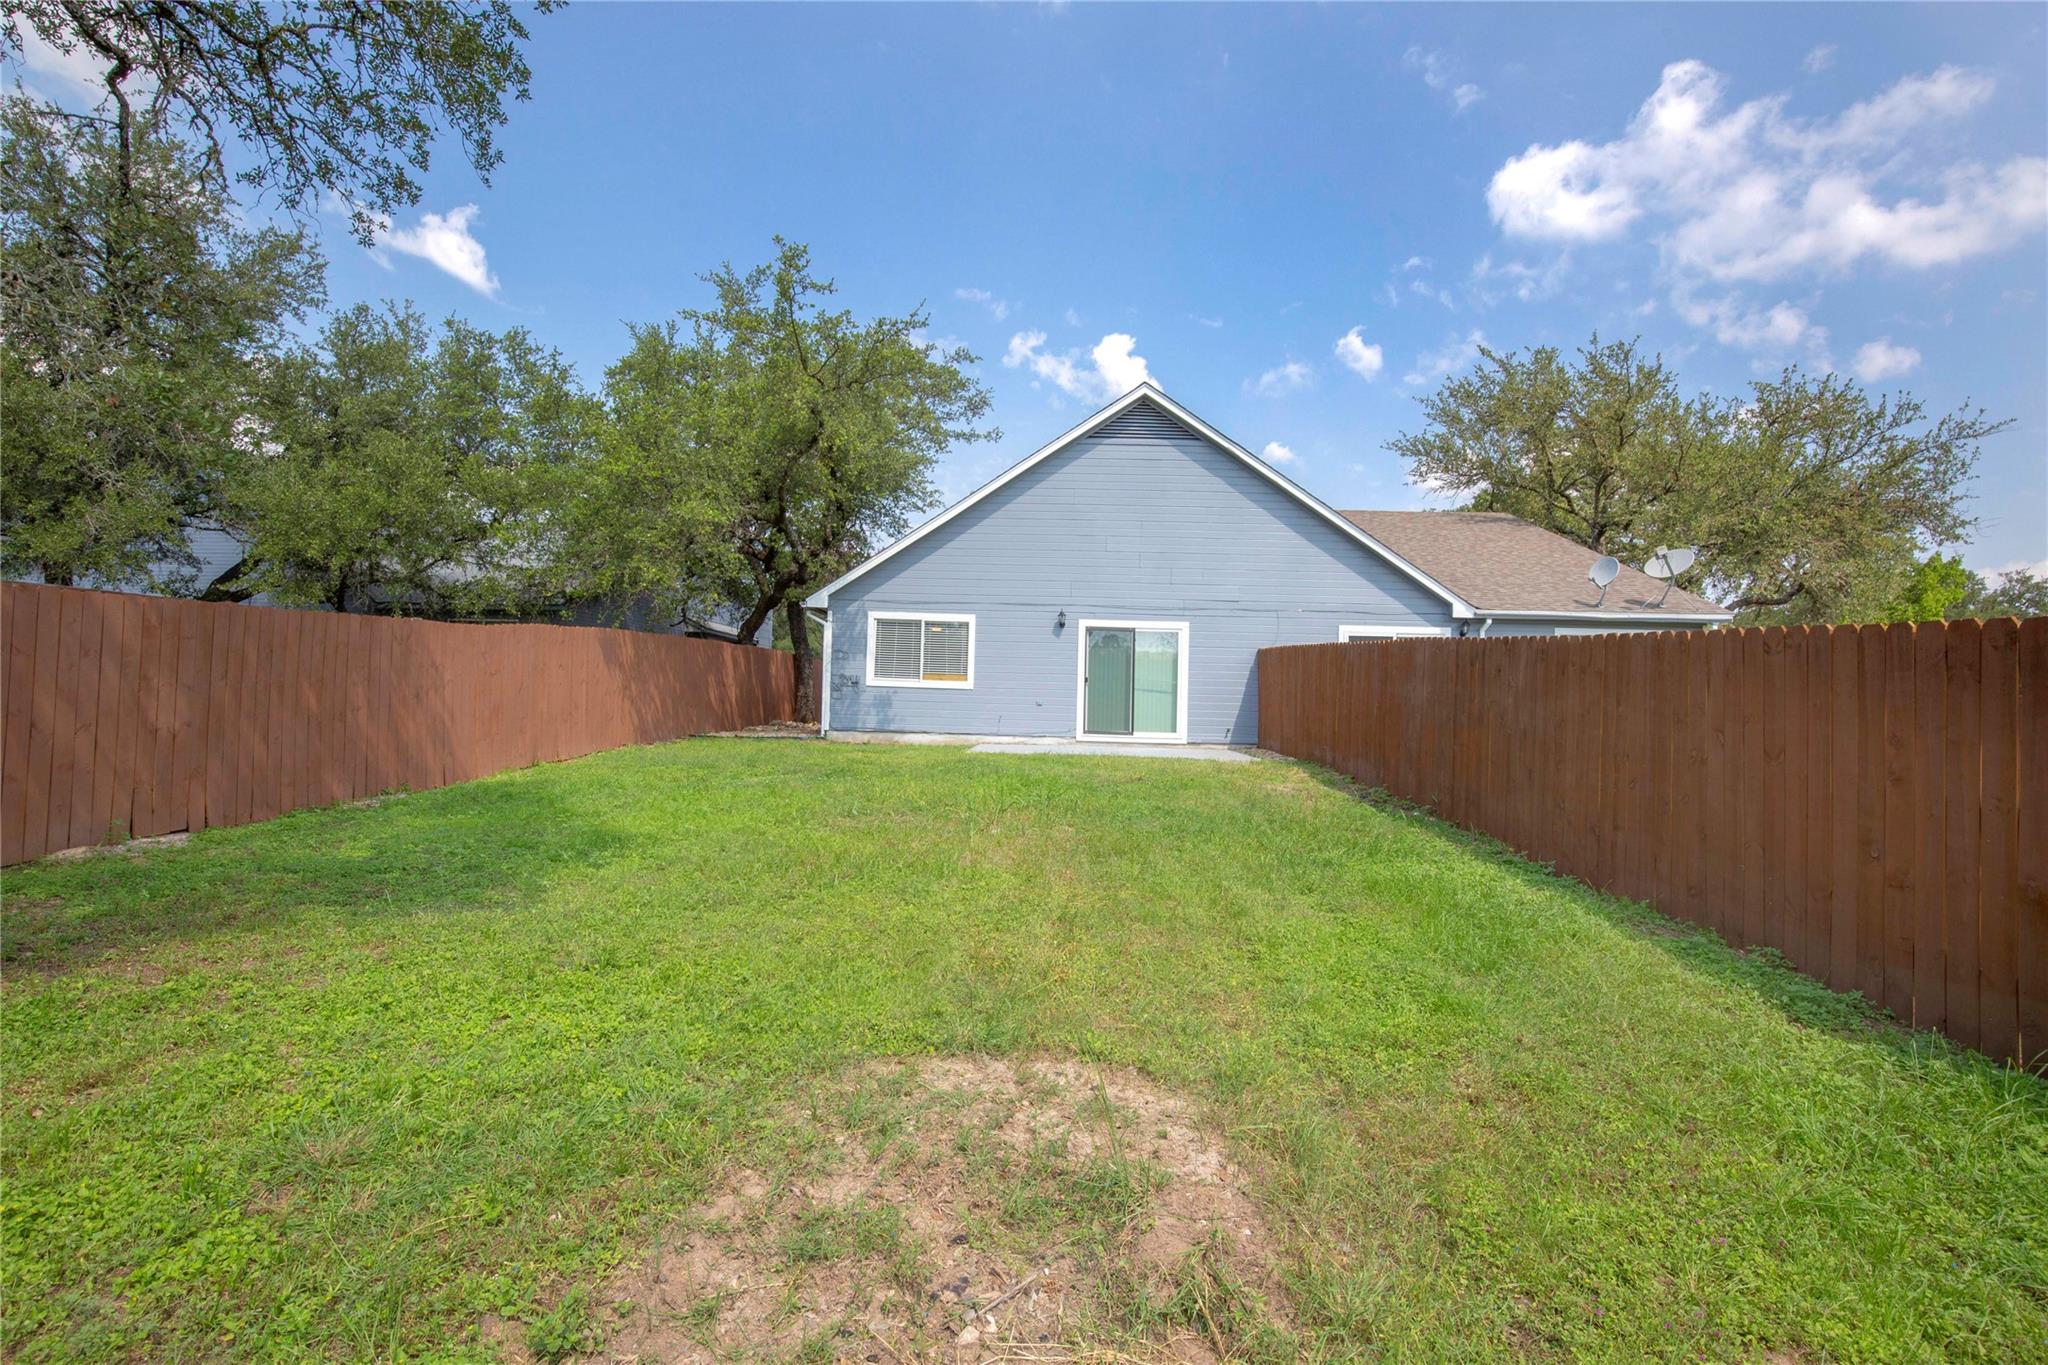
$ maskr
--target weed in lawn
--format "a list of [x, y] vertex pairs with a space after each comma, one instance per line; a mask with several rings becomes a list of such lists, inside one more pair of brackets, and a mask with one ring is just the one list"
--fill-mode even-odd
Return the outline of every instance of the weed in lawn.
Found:
[[595, 1328], [589, 1308], [586, 1291], [579, 1288], [570, 1291], [551, 1309], [537, 1316], [527, 1327], [526, 1348], [536, 1360], [552, 1364], [589, 1350], [595, 1343]]

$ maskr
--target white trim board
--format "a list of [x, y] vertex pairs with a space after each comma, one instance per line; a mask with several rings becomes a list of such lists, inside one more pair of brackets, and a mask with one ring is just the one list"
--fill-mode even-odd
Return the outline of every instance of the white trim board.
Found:
[[920, 526], [912, 530], [806, 599], [806, 606], [828, 609], [831, 593], [902, 551], [1141, 400], [1151, 400], [1188, 428], [1239, 460], [1352, 540], [1370, 550], [1450, 605], [1455, 619], [1470, 619], [1480, 615], [1463, 599], [1250, 452], [1187, 410], [1149, 382], [1139, 385]]
[[[866, 629], [866, 686], [876, 687], [972, 690], [975, 678], [975, 662], [978, 645], [978, 628], [973, 614], [947, 611], [927, 611], [914, 609], [879, 608], [867, 612]], [[969, 631], [967, 666], [966, 681], [880, 678], [875, 674], [876, 621], [882, 619], [926, 622], [965, 623]]]
[[1456, 627], [1362, 624], [1340, 624], [1337, 637], [1340, 643], [1360, 639], [1411, 637], [1450, 637], [1455, 635]]
[[1478, 616], [1488, 619], [1553, 621], [1563, 623], [1579, 621], [1653, 623], [1680, 625], [1717, 624], [1732, 621], [1732, 612], [1698, 613], [1674, 613], [1658, 611], [1596, 610], [1564, 611], [1526, 610], [1493, 610], [1479, 609]]
[[[1112, 743], [1187, 743], [1188, 718], [1187, 711], [1190, 673], [1190, 624], [1185, 621], [1156, 621], [1090, 618], [1076, 622], [1077, 657], [1074, 737], [1077, 741]], [[1176, 731], [1170, 734], [1159, 732], [1133, 732], [1129, 734], [1092, 734], [1085, 731], [1086, 706], [1087, 636], [1089, 628], [1171, 631], [1178, 633], [1177, 660]]]

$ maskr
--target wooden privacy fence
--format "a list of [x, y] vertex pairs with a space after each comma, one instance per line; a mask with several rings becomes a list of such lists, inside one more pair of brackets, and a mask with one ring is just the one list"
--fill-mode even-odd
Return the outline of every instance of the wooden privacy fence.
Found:
[[464, 781], [525, 764], [793, 717], [795, 691], [792, 658], [778, 651], [649, 633], [544, 625], [466, 625], [264, 608], [9, 583], [0, 584], [0, 862], [13, 863], [70, 847], [264, 819], [298, 808]]
[[1736, 945], [1770, 945], [1833, 988], [1859, 991], [1916, 1026], [1940, 1028], [1965, 1045], [2022, 1063], [2048, 1061], [2048, 619], [1451, 641], [1423, 639], [1265, 649], [1259, 655], [1260, 743], [1418, 802], [1595, 885], [1713, 929]]

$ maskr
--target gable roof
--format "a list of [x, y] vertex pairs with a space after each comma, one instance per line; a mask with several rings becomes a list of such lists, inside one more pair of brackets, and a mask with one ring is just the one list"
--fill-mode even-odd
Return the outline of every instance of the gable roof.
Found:
[[1574, 541], [1507, 513], [1446, 511], [1353, 511], [1342, 515], [1458, 593], [1482, 615], [1588, 616], [1595, 619], [1656, 617], [1687, 621], [1730, 619], [1730, 614], [1711, 602], [1673, 586], [1665, 596], [1663, 583], [1625, 564], [1602, 600], [1586, 574], [1598, 555]]
[[1259, 458], [1187, 410], [1149, 382], [1142, 383], [945, 510], [903, 536], [807, 598], [806, 607], [827, 607], [832, 593], [912, 545], [1050, 457], [1141, 404], [1150, 406], [1132, 415], [1149, 423], [1166, 417], [1234, 457], [1342, 533], [1371, 551], [1446, 602], [1454, 618], [1467, 619], [1476, 615], [1472, 605], [1436, 578], [1384, 544], [1369, 530], [1314, 497]]

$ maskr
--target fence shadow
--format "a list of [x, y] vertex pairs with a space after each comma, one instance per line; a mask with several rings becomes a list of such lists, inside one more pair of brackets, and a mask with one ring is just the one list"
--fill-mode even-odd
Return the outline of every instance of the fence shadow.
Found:
[[1934, 1064], [1979, 1077], [2005, 1075], [2036, 1082], [2027, 1089], [2048, 1106], [2048, 1082], [1966, 1049], [1932, 1029], [1914, 1029], [1859, 993], [1836, 991], [1802, 972], [1773, 947], [1733, 945], [1713, 929], [1667, 915], [1652, 905], [1607, 892], [1486, 834], [1451, 823], [1432, 810], [1305, 760], [1290, 760], [1316, 784], [1407, 823], [1439, 846], [1491, 864], [1508, 878], [1544, 895], [1568, 894], [1577, 905], [1678, 964], [1686, 972], [1739, 991], [1789, 1022], [1886, 1055], [1909, 1067]]
[[57, 975], [173, 942], [197, 948], [212, 936], [310, 921], [358, 924], [385, 918], [467, 912], [538, 898], [565, 875], [585, 874], [630, 853], [636, 840], [601, 803], [575, 799], [575, 787], [534, 774], [302, 811], [260, 825], [202, 833], [189, 844], [128, 852], [115, 850], [10, 871], [0, 937], [0, 963], [8, 970]]
[[2048, 635], [2048, 618], [1887, 625], [1619, 633], [1587, 637], [1415, 640], [1270, 648], [1259, 653], [1261, 743], [1429, 805], [1448, 820], [1529, 850], [1593, 885], [1648, 902], [1745, 948], [1770, 947], [1813, 976], [1994, 1057], [2048, 1064]]

